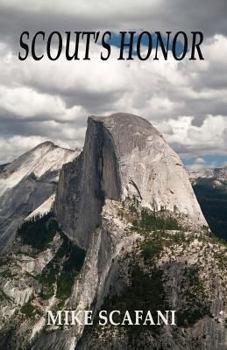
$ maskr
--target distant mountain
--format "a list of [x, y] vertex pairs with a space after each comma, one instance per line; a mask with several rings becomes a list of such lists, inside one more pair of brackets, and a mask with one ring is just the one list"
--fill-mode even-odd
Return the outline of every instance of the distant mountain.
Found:
[[5, 250], [14, 239], [16, 230], [19, 225], [30, 213], [36, 209], [54, 193], [58, 179], [59, 173], [63, 164], [70, 161], [80, 153], [79, 149], [74, 151], [56, 146], [51, 142], [44, 142], [16, 159], [12, 163], [1, 166], [0, 177], [0, 250]]
[[194, 179], [196, 180], [200, 178], [210, 178], [222, 180], [226, 180], [227, 182], [227, 167], [222, 167], [224, 168], [206, 168], [197, 170], [193, 170], [189, 171], [190, 177], [193, 181]]
[[222, 168], [216, 168], [204, 169], [196, 171], [189, 171], [191, 181], [196, 195], [199, 203], [206, 219], [212, 231], [218, 236], [222, 238], [227, 239], [227, 167]]

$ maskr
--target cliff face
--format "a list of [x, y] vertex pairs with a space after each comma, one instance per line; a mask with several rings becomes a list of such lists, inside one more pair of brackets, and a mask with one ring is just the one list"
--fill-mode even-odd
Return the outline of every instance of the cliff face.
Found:
[[139, 117], [128, 114], [115, 114], [109, 117], [89, 117], [84, 149], [80, 157], [72, 163], [63, 167], [58, 186], [55, 209], [57, 218], [63, 229], [69, 237], [83, 247], [87, 248], [91, 231], [100, 223], [100, 213], [105, 199], [122, 200], [129, 198], [137, 199], [142, 205], [157, 211], [164, 210], [177, 213], [184, 216], [184, 221], [195, 228], [207, 225], [192, 189], [186, 172], [177, 154], [171, 149], [157, 130], [147, 121]]
[[128, 309], [133, 320], [133, 310], [151, 311], [153, 316], [157, 310], [176, 310], [176, 327], [172, 326], [151, 327], [147, 326], [114, 326], [109, 324], [103, 327], [96, 324], [92, 327], [86, 327], [76, 347], [79, 350], [99, 349], [104, 350], [140, 349], [179, 350], [185, 349], [190, 350], [222, 350], [226, 349], [227, 340], [226, 321], [227, 315], [226, 302], [227, 298], [225, 286], [227, 282], [226, 267], [226, 248], [211, 238], [199, 233], [172, 231], [161, 232], [153, 231], [131, 241], [125, 241], [127, 248], [122, 250], [115, 256], [110, 268], [108, 281], [109, 289], [101, 307], [102, 310], [120, 310], [122, 315]]
[[225, 167], [223, 168], [214, 168], [202, 169], [195, 171], [190, 171], [189, 174], [193, 188], [195, 192], [197, 199], [206, 218], [210, 228], [214, 232], [221, 238], [227, 239], [227, 168]]
[[[101, 225], [92, 232], [85, 259], [77, 273], [79, 256], [71, 253], [71, 243], [64, 244], [64, 236], [57, 231], [46, 246], [37, 247], [38, 235], [33, 243], [26, 244], [20, 241], [22, 236], [30, 241], [30, 235], [34, 229], [35, 222], [26, 236], [26, 230], [21, 233], [10, 260], [1, 261], [0, 273], [1, 277], [0, 289], [2, 297], [0, 310], [2, 322], [0, 326], [0, 347], [12, 350], [30, 349], [34, 350], [109, 349], [119, 350], [149, 349], [226, 350], [226, 285], [227, 281], [226, 266], [226, 247], [202, 232], [197, 233], [184, 231], [175, 221], [169, 221], [165, 217], [154, 223], [152, 212], [140, 212], [140, 205], [136, 204], [107, 200], [101, 214]], [[46, 322], [46, 310], [90, 310], [97, 311], [101, 308], [107, 310], [120, 310], [123, 314], [127, 309], [132, 313], [134, 309], [149, 310], [153, 313], [157, 310], [176, 310], [176, 327], [169, 326], [153, 327], [116, 327], [109, 325], [100, 328], [94, 321], [94, 326], [85, 327], [81, 326], [47, 327]]]
[[120, 185], [119, 165], [117, 160], [113, 141], [111, 135], [102, 123], [97, 122], [90, 118], [88, 121], [88, 127], [86, 135], [84, 150], [78, 159], [71, 163], [64, 166], [60, 176], [57, 192], [55, 209], [57, 218], [63, 229], [71, 239], [76, 241], [80, 245], [87, 248], [89, 241], [89, 234], [100, 222], [100, 215], [102, 207], [106, 198], [120, 200], [121, 184]]
[[[142, 118], [126, 114], [118, 114], [105, 118], [89, 117], [84, 149], [79, 157], [64, 165], [58, 183], [53, 215], [26, 222], [18, 232], [11, 254], [0, 262], [0, 296], [0, 313], [2, 320], [0, 327], [0, 348], [15, 350], [29, 349], [36, 350], [86, 350], [95, 349], [132, 350], [136, 349], [165, 350], [225, 350], [227, 341], [225, 324], [227, 312], [226, 271], [226, 246], [209, 235], [207, 226], [193, 192], [187, 175], [177, 155], [166, 143], [158, 131]], [[94, 325], [89, 327], [70, 325], [48, 327], [45, 320], [47, 310], [92, 310], [96, 316], [99, 308], [109, 310], [132, 311], [140, 309], [154, 313], [158, 310], [176, 310], [176, 327], [162, 325], [158, 327], [116, 327], [109, 325], [101, 328], [94, 319]]]

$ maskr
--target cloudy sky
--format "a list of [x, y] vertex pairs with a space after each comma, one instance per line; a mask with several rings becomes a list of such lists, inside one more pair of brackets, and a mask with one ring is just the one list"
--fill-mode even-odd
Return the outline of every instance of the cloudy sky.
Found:
[[[87, 116], [92, 114], [105, 115], [119, 111], [134, 113], [149, 119], [162, 133], [168, 141], [180, 155], [186, 164], [193, 167], [220, 166], [227, 164], [227, 29], [226, 21], [227, 9], [226, 0], [171, 0], [123, 0], [95, 0], [48, 0], [0, 0], [0, 164], [9, 161], [25, 151], [46, 140], [51, 140], [58, 144], [72, 148], [83, 145]], [[117, 48], [113, 47], [112, 58], [105, 62], [99, 60], [100, 48], [96, 46], [92, 47], [92, 61], [67, 62], [64, 58], [54, 62], [44, 59], [38, 62], [28, 59], [22, 62], [17, 59], [20, 34], [25, 30], [34, 33], [39, 30], [50, 31], [110, 30], [116, 33], [120, 30], [174, 31], [183, 30], [187, 32], [199, 30], [204, 33], [205, 41], [203, 45], [204, 61], [175, 61], [171, 59], [166, 62], [162, 60], [158, 61], [116, 61]]]

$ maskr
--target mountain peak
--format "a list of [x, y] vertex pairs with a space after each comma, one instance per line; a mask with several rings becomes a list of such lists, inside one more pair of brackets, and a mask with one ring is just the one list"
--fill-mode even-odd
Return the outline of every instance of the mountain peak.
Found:
[[36, 146], [30, 150], [26, 152], [4, 167], [2, 172], [0, 174], [0, 195], [2, 195], [6, 190], [15, 186], [25, 177], [32, 173], [39, 178], [47, 172], [50, 171], [59, 170], [65, 162], [70, 161], [74, 158], [76, 152], [78, 156], [78, 152], [59, 147], [50, 141], [46, 141]]
[[132, 153], [132, 150], [137, 149], [141, 150], [148, 147], [154, 137], [158, 139], [162, 139], [162, 136], [157, 129], [153, 127], [151, 123], [147, 120], [139, 116], [128, 113], [116, 113], [109, 116], [103, 117], [97, 116], [99, 117], [93, 116], [88, 119], [88, 134], [92, 123], [98, 123], [102, 125], [104, 129], [108, 131], [111, 136], [112, 140], [116, 147], [119, 156], [126, 154]]
[[122, 129], [130, 129], [130, 136], [133, 136], [132, 132], [141, 132], [144, 134], [149, 134], [152, 132], [156, 133], [159, 135], [161, 135], [156, 128], [154, 128], [150, 122], [148, 120], [136, 115], [128, 113], [118, 112], [120, 113], [115, 113], [108, 116], [90, 116], [88, 119], [88, 125], [90, 120], [91, 120], [102, 123], [109, 129], [113, 130], [116, 129], [119, 133]]
[[[66, 233], [80, 245], [86, 248], [89, 239], [88, 234], [99, 224], [100, 216], [105, 200], [123, 201], [127, 199], [136, 199], [144, 206], [156, 211], [165, 210], [184, 215], [192, 226], [202, 226], [206, 223], [193, 191], [187, 174], [178, 156], [169, 146], [158, 131], [146, 120], [131, 114], [116, 113], [107, 117], [88, 117], [88, 126], [82, 155], [72, 164], [64, 166], [60, 177], [55, 207], [58, 219]], [[89, 215], [89, 221], [85, 220]]]
[[11, 164], [6, 165], [0, 169], [0, 251], [7, 250], [14, 238], [16, 233], [16, 229], [21, 223], [24, 218], [32, 212], [38, 208], [38, 212], [42, 212], [42, 210], [46, 210], [51, 201], [44, 203], [51, 197], [55, 190], [60, 170], [63, 164], [72, 161], [80, 152], [69, 150], [59, 147], [48, 141], [38, 145], [31, 150], [25, 153], [16, 159]]
[[135, 125], [142, 125], [150, 127], [152, 127], [152, 126], [147, 119], [145, 119], [137, 115], [129, 113], [121, 112], [117, 112], [119, 113], [114, 113], [110, 115], [104, 116], [96, 116], [92, 115], [88, 117], [88, 121], [90, 119], [108, 124], [110, 121], [120, 123], [126, 125], [129, 123]]
[[59, 147], [56, 145], [51, 141], [47, 141], [49, 140], [45, 141], [39, 144], [32, 149], [34, 149], [44, 147], [50, 147], [48, 146], [55, 147]]
[[30, 152], [36, 149], [43, 148], [55, 148], [67, 150], [67, 151], [72, 152], [79, 150], [77, 147], [74, 151], [74, 149], [72, 149], [65, 147], [60, 146], [55, 144], [54, 142], [48, 140], [46, 141], [45, 141], [39, 144], [32, 149], [31, 148]]

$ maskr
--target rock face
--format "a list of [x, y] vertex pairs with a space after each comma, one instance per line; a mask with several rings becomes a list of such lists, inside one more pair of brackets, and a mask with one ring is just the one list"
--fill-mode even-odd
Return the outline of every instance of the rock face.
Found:
[[[34, 219], [34, 212], [19, 230], [10, 254], [0, 262], [0, 312], [2, 322], [0, 326], [0, 349], [17, 350], [75, 350], [143, 350], [226, 350], [227, 293], [226, 289], [227, 277], [226, 269], [227, 259], [226, 247], [211, 236], [193, 192], [188, 177], [178, 157], [152, 125], [140, 117], [125, 114], [119, 114], [104, 118], [90, 117], [83, 151], [77, 158], [64, 165], [60, 175], [53, 212], [39, 219]], [[155, 310], [176, 310], [178, 326], [142, 327], [115, 327], [110, 324], [101, 328], [96, 321], [99, 309], [129, 311], [141, 309], [155, 314]], [[95, 318], [93, 326], [86, 327], [79, 325], [46, 326], [46, 310], [92, 310]], [[37, 210], [42, 212], [54, 197], [49, 197]]]
[[223, 168], [214, 168], [202, 169], [195, 171], [190, 171], [189, 174], [193, 188], [195, 192], [197, 198], [202, 210], [211, 230], [217, 234], [221, 238], [227, 239], [227, 168], [225, 167]]
[[105, 117], [89, 117], [84, 149], [80, 157], [72, 163], [64, 166], [60, 176], [56, 200], [55, 210], [57, 218], [63, 229], [69, 237], [81, 246], [87, 248], [89, 240], [89, 234], [100, 222], [100, 213], [105, 199], [122, 200], [129, 198], [136, 198], [142, 205], [157, 211], [162, 209], [177, 213], [183, 214], [187, 222], [195, 227], [206, 225], [205, 220], [198, 204], [185, 170], [177, 154], [170, 148], [161, 135], [148, 121], [136, 116], [121, 113]]
[[61, 148], [50, 142], [45, 142], [24, 154], [11, 163], [5, 166], [0, 173], [0, 250], [5, 251], [14, 239], [17, 228], [22, 223], [24, 218], [32, 212], [50, 197], [54, 193], [58, 179], [59, 171], [64, 163], [70, 161], [77, 156], [79, 152]]
[[227, 335], [225, 324], [227, 316], [225, 283], [227, 282], [227, 276], [225, 272], [226, 262], [226, 249], [212, 239], [200, 234], [196, 234], [184, 232], [159, 232], [148, 234], [142, 241], [137, 239], [127, 245], [132, 250], [122, 251], [115, 258], [110, 271], [111, 279], [110, 287], [104, 303], [101, 307], [102, 310], [120, 310], [121, 314], [129, 310], [133, 320], [133, 310], [151, 311], [152, 315], [155, 315], [155, 310], [176, 310], [176, 327], [168, 326], [159, 327], [135, 326], [127, 327], [107, 325], [103, 327], [96, 324], [92, 327], [86, 327], [76, 347], [77, 350], [87, 350], [92, 349], [99, 350], [146, 349], [153, 350], [157, 349], [162, 350], [195, 350], [199, 349], [206, 350], [226, 350]]

